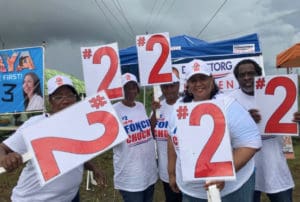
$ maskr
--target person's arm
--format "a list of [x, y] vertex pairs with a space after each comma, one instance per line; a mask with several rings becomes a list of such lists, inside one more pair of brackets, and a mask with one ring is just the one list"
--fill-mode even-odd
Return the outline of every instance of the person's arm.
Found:
[[174, 192], [179, 193], [180, 191], [178, 187], [177, 188], [176, 177], [176, 160], [177, 158], [175, 150], [170, 136], [168, 138], [168, 144], [167, 148], [168, 154], [168, 170], [169, 180], [169, 184], [171, 188]]
[[259, 123], [261, 120], [261, 115], [260, 115], [258, 110], [256, 109], [250, 109], [248, 110], [251, 116], [255, 122], [255, 123]]
[[8, 172], [12, 171], [19, 167], [23, 164], [22, 160], [22, 156], [19, 154], [15, 152], [14, 152], [8, 147], [3, 143], [1, 143], [0, 146], [0, 167], [4, 167]]
[[240, 147], [242, 148], [235, 148], [233, 151], [233, 156], [234, 166], [237, 173], [249, 160], [250, 160], [259, 149], [244, 147]]
[[84, 164], [84, 168], [93, 172], [95, 179], [98, 185], [102, 187], [106, 187], [107, 185], [107, 180], [105, 175], [103, 171], [99, 168], [97, 168], [97, 166], [91, 161], [89, 161]]
[[155, 101], [153, 101], [151, 105], [152, 111], [151, 118], [150, 116], [151, 131], [154, 136], [155, 133], [155, 129], [157, 121], [156, 116], [156, 109], [160, 108], [160, 103]]
[[295, 112], [293, 115], [293, 121], [296, 122], [300, 122], [300, 112]]
[[156, 117], [156, 113], [154, 110], [150, 118], [151, 131], [154, 136], [155, 133], [155, 129], [157, 121]]

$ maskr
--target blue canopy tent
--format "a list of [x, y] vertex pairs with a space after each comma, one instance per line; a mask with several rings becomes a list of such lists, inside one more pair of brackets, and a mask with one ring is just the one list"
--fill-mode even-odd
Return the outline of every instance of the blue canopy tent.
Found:
[[[240, 37], [227, 40], [220, 41], [214, 42], [206, 42], [202, 40], [192, 37], [185, 35], [181, 35], [170, 38], [171, 44], [171, 58], [173, 63], [184, 63], [196, 58], [204, 60], [212, 60], [222, 58], [246, 57], [253, 56], [262, 55], [257, 34], [251, 34]], [[125, 49], [120, 50], [120, 56], [122, 73], [126, 72], [130, 72], [138, 76], [138, 65], [137, 50], [136, 46], [132, 46]], [[234, 46], [245, 46], [250, 44], [255, 46], [253, 46], [255, 50], [251, 52], [241, 51], [241, 53], [236, 53], [234, 50]]]

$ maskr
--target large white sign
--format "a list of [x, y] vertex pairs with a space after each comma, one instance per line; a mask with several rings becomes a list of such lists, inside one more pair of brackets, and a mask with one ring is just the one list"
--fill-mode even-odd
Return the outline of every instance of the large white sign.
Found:
[[145, 35], [140, 35], [136, 36], [136, 42], [138, 57], [139, 68], [140, 82], [142, 86], [153, 85], [172, 82], [172, 67], [170, 47], [170, 41], [168, 33], [157, 33], [159, 34]]
[[261, 132], [265, 134], [279, 135], [298, 136], [298, 124], [292, 121], [293, 119], [293, 114], [298, 111], [298, 75], [294, 74], [288, 75], [283, 75], [259, 77], [255, 77], [255, 95], [256, 105], [259, 110], [262, 117], [261, 121], [258, 125]]
[[123, 93], [121, 79], [121, 71], [119, 59], [119, 54], [118, 47], [117, 43], [108, 44], [103, 46], [85, 47], [81, 47], [81, 55], [83, 68], [83, 72], [87, 96], [90, 96], [100, 91], [101, 90], [105, 90], [107, 94], [110, 99], [117, 99], [123, 97]]
[[224, 105], [223, 101], [219, 100], [215, 101], [184, 103], [180, 103], [176, 105], [177, 121], [177, 133], [178, 138], [183, 177], [183, 181], [214, 180], [235, 180], [235, 172], [233, 162], [232, 151], [228, 129], [226, 123], [226, 118], [223, 109], [224, 109]]
[[109, 100], [104, 91], [100, 91], [99, 93], [62, 111], [57, 113], [52, 116], [22, 130], [23, 136], [27, 145], [29, 152], [34, 154], [33, 161], [37, 169], [42, 186], [49, 182], [80, 165], [98, 155], [127, 139], [127, 135], [114, 110]]

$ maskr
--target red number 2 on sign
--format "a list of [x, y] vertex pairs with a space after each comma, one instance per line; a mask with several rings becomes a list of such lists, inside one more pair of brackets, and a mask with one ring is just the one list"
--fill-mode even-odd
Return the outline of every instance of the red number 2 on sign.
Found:
[[171, 73], [167, 73], [161, 74], [159, 72], [166, 61], [168, 57], [170, 52], [168, 42], [164, 36], [160, 35], [152, 35], [147, 42], [146, 46], [146, 50], [149, 51], [153, 51], [153, 48], [156, 43], [158, 43], [161, 45], [162, 49], [161, 54], [159, 58], [154, 65], [150, 73], [148, 81], [150, 83], [158, 83], [167, 82], [172, 80], [172, 76]]
[[[58, 175], [60, 171], [53, 155], [53, 151], [59, 151], [72, 153], [77, 154], [90, 154], [95, 153], [101, 151], [105, 149], [114, 142], [117, 137], [119, 131], [117, 119], [110, 113], [105, 111], [96, 111], [86, 114], [89, 125], [98, 124], [103, 124], [105, 128], [104, 134], [100, 137], [94, 140], [90, 141], [83, 141], [71, 139], [56, 137], [47, 137], [34, 140], [31, 142], [36, 157], [39, 164], [45, 181], [47, 181], [52, 178]], [[81, 130], [84, 131], [84, 129]]]
[[97, 91], [98, 92], [102, 90], [106, 90], [106, 92], [109, 98], [112, 99], [122, 97], [122, 87], [115, 88], [111, 89], [108, 89], [109, 85], [116, 74], [117, 73], [118, 63], [118, 57], [114, 49], [110, 47], [101, 47], [103, 48], [99, 48], [95, 53], [93, 57], [93, 64], [101, 64], [101, 60], [103, 56], [108, 56], [110, 59], [110, 66], [108, 69], [108, 71], [98, 88]]
[[220, 162], [210, 162], [213, 156], [217, 150], [219, 146], [222, 141], [225, 131], [225, 118], [220, 108], [215, 105], [211, 103], [205, 103], [197, 106], [192, 110], [190, 117], [189, 125], [194, 126], [200, 125], [200, 121], [202, 116], [206, 115], [210, 115], [214, 122], [214, 126], [212, 134], [208, 140], [208, 141], [201, 152], [198, 158], [196, 163], [195, 172], [194, 176], [197, 178], [206, 177], [229, 176], [233, 176], [233, 169], [232, 162], [228, 161]]
[[284, 87], [286, 92], [286, 96], [284, 100], [274, 113], [272, 114], [270, 118], [267, 122], [265, 129], [265, 133], [297, 133], [297, 123], [279, 123], [282, 118], [289, 110], [292, 106], [295, 101], [297, 94], [296, 86], [295, 85], [293, 81], [287, 77], [276, 77], [271, 80], [268, 83], [265, 89], [265, 94], [268, 95], [274, 95], [275, 89], [279, 86], [280, 86]]

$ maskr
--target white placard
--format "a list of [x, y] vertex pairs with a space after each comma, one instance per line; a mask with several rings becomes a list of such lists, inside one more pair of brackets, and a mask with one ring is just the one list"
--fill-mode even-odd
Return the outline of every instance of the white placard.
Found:
[[172, 82], [172, 67], [170, 47], [170, 41], [168, 33], [157, 33], [159, 34], [145, 35], [140, 35], [136, 36], [136, 42], [138, 57], [139, 69], [139, 73], [141, 86], [155, 85], [164, 83], [168, 83]]
[[101, 90], [105, 90], [109, 98], [113, 100], [116, 99], [123, 98], [123, 92], [121, 80], [121, 72], [118, 47], [117, 43], [108, 44], [103, 46], [85, 47], [81, 47], [81, 54], [86, 92], [87, 96], [90, 96], [100, 91]]
[[176, 107], [177, 119], [177, 132], [180, 150], [180, 155], [183, 178], [184, 181], [215, 180], [235, 180], [235, 172], [233, 162], [232, 151], [228, 129], [226, 123], [226, 118], [223, 110], [225, 105], [222, 100], [215, 101], [184, 103], [178, 103]]
[[259, 77], [255, 77], [255, 97], [256, 105], [260, 112], [262, 118], [258, 125], [260, 131], [266, 135], [279, 135], [298, 136], [298, 124], [292, 121], [293, 119], [293, 114], [298, 111], [298, 75], [294, 74], [289, 75], [282, 75]]
[[89, 160], [127, 139], [127, 135], [122, 124], [119, 120], [117, 115], [104, 91], [100, 91], [99, 93], [91, 97], [85, 99], [85, 100], [57, 113], [52, 116], [22, 130], [22, 133], [29, 151], [33, 154], [33, 162], [37, 169], [42, 186], [49, 182]]

